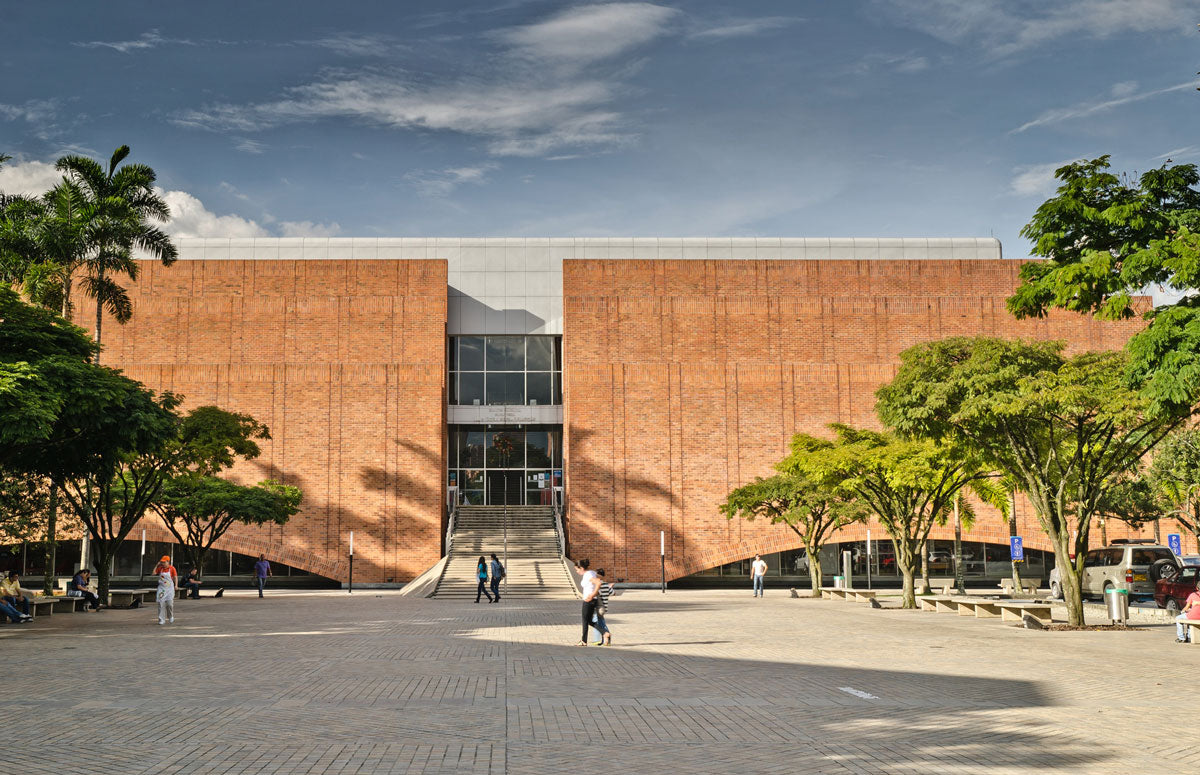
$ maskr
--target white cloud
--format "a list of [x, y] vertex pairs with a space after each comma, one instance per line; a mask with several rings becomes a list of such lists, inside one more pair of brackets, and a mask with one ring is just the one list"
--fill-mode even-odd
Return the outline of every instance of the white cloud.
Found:
[[1018, 196], [1047, 198], [1055, 192], [1060, 182], [1054, 177], [1055, 170], [1077, 160], [1073, 159], [1045, 164], [1020, 166], [1014, 170], [1015, 174], [1010, 183], [1010, 192]]
[[1012, 130], [1011, 133], [1020, 133], [1032, 128], [1090, 116], [1127, 104], [1142, 101], [1165, 94], [1178, 91], [1194, 89], [1198, 84], [1194, 80], [1170, 86], [1132, 94], [1126, 89], [1122, 89], [1124, 96], [1107, 98], [1083, 102], [1067, 107], [1048, 110], [1031, 120]]
[[1193, 30], [1200, 8], [1199, 0], [1062, 0], [1048, 4], [1042, 0], [928, 0], [915, 4], [907, 0], [875, 0], [874, 7], [900, 23], [952, 44], [978, 46], [991, 56], [1002, 57], [1068, 37], [1074, 37], [1103, 40], [1121, 34]]
[[911, 74], [921, 72], [930, 67], [930, 61], [925, 57], [911, 53], [891, 55], [878, 53], [865, 56], [856, 64], [849, 69], [852, 73], [859, 75], [865, 75], [881, 71], [905, 74]]
[[171, 220], [163, 227], [166, 232], [176, 238], [199, 237], [263, 237], [272, 236], [270, 232], [255, 221], [235, 215], [218, 215], [208, 210], [199, 199], [188, 193], [176, 190], [160, 192], [170, 208]]
[[690, 39], [720, 39], [753, 36], [772, 31], [781, 29], [803, 21], [803, 19], [796, 17], [773, 16], [755, 18], [732, 20], [713, 26], [701, 28], [689, 34]]
[[496, 164], [483, 164], [485, 165], [451, 168], [440, 170], [417, 170], [406, 174], [404, 178], [415, 186], [424, 196], [432, 198], [442, 198], [448, 196], [461, 185], [468, 184], [480, 185], [486, 182], [488, 173], [497, 168]]
[[548, 60], [581, 66], [589, 62], [607, 59], [644, 44], [663, 34], [670, 22], [680, 14], [676, 9], [646, 3], [621, 2], [582, 6], [566, 10], [542, 22], [503, 31], [496, 36], [511, 45], [513, 54], [539, 60]]
[[62, 174], [55, 169], [53, 163], [32, 161], [10, 161], [0, 166], [0, 193], [11, 195], [21, 194], [29, 196], [37, 196], [54, 187], [62, 178]]
[[1153, 161], [1169, 161], [1167, 160], [1177, 161], [1183, 158], [1193, 157], [1200, 153], [1200, 146], [1190, 145], [1173, 149], [1163, 154], [1153, 157]]
[[326, 224], [309, 221], [284, 221], [279, 224], [280, 237], [331, 237], [341, 233], [341, 226], [335, 222]]
[[610, 106], [623, 91], [630, 66], [620, 56], [666, 33], [678, 11], [649, 3], [613, 3], [569, 9], [539, 23], [500, 31], [491, 36], [503, 46], [491, 66], [474, 75], [443, 79], [421, 79], [408, 72], [376, 69], [328, 70], [309, 83], [288, 89], [279, 99], [255, 104], [220, 104], [177, 114], [171, 120], [184, 126], [245, 133], [260, 131], [287, 124], [334, 119], [348, 119], [382, 127], [421, 131], [448, 131], [484, 138], [490, 153], [499, 156], [538, 156], [566, 150], [575, 151], [615, 146], [630, 141], [636, 134], [627, 127], [625, 117]]
[[[332, 236], [341, 232], [341, 226], [335, 222], [326, 224], [307, 221], [284, 221], [274, 224], [274, 219], [269, 216], [263, 218], [274, 226], [270, 230], [255, 220], [233, 214], [219, 215], [209, 210], [200, 199], [185, 191], [156, 189], [166, 202], [171, 212], [171, 219], [163, 227], [164, 231], [176, 238], [207, 237]], [[10, 194], [41, 195], [62, 180], [62, 174], [55, 169], [52, 163], [29, 160], [6, 163], [0, 167], [0, 193]], [[224, 182], [219, 185], [222, 190], [243, 201], [249, 201], [248, 197], [230, 184]]]

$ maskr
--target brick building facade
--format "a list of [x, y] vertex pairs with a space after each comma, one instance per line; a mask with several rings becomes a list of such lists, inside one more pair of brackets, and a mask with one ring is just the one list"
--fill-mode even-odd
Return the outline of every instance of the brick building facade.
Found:
[[[355, 581], [385, 583], [411, 580], [442, 556], [447, 498], [497, 502], [493, 482], [530, 504], [555, 477], [565, 480], [569, 551], [632, 581], [658, 579], [659, 531], [665, 531], [668, 577], [675, 578], [749, 556], [797, 547], [787, 528], [723, 519], [716, 507], [730, 489], [771, 470], [795, 431], [822, 433], [830, 421], [874, 426], [873, 392], [894, 374], [900, 350], [925, 339], [980, 334], [1067, 340], [1073, 350], [1121, 347], [1139, 323], [1104, 323], [1062, 312], [1037, 321], [1016, 321], [1004, 310], [1021, 262], [1002, 260], [995, 240], [246, 239], [180, 241], [181, 260], [170, 268], [144, 261], [140, 279], [131, 285], [133, 320], [127, 325], [105, 324], [103, 361], [154, 388], [183, 394], [186, 407], [210, 404], [252, 414], [272, 430], [259, 459], [236, 467], [231, 475], [244, 483], [273, 477], [303, 488], [302, 511], [286, 527], [234, 528], [216, 548], [258, 555], [345, 582], [349, 532], [355, 531]], [[529, 441], [529, 459], [513, 471], [474, 471], [467, 445], [494, 437]], [[467, 351], [495, 345], [528, 347], [529, 358], [503, 373], [468, 364]], [[1006, 544], [1007, 525], [985, 514], [971, 538]], [[1027, 508], [1018, 508], [1020, 527], [1030, 548], [1046, 548]], [[492, 378], [518, 379], [519, 391], [493, 400]], [[554, 354], [534, 388], [534, 351]], [[548, 439], [544, 462], [533, 463], [533, 438]], [[858, 540], [875, 525], [852, 528], [833, 540]], [[166, 537], [154, 520], [145, 521], [150, 537]], [[483, 393], [467, 395], [474, 374]], [[479, 493], [462, 492], [480, 475]]]

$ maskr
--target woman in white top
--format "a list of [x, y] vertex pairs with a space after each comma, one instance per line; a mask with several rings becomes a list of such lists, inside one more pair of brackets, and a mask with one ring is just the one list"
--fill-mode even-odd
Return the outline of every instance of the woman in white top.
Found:
[[589, 570], [590, 562], [587, 558], [576, 562], [575, 570], [581, 577], [580, 581], [583, 598], [582, 607], [582, 634], [580, 640], [576, 645], [581, 646], [587, 646], [588, 631], [594, 616], [598, 599], [599, 583], [596, 573]]

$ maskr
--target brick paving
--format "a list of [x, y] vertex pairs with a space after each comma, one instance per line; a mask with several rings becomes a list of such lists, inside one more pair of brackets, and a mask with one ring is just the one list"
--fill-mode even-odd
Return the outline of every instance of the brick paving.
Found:
[[1180, 692], [1200, 660], [1200, 648], [1175, 645], [1169, 626], [1137, 632], [1033, 633], [999, 623], [788, 597], [781, 590], [755, 601], [747, 591], [628, 592], [612, 599], [613, 648], [578, 648], [578, 602], [547, 601], [480, 604], [359, 591], [233, 596], [176, 603], [177, 624], [160, 628], [149, 609], [54, 616], [29, 625], [0, 627], [7, 680], [0, 684], [0, 707], [9, 726], [0, 761], [4, 775], [232, 773], [542, 773], [575, 771], [687, 773], [1122, 773], [1166, 766], [1184, 772], [1200, 766], [1200, 747], [1187, 722], [1199, 703]]

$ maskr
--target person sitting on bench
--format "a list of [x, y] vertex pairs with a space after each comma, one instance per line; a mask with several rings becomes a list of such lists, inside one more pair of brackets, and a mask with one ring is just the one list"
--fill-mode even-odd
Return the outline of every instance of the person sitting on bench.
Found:
[[88, 589], [91, 573], [89, 569], [85, 568], [78, 571], [68, 584], [67, 593], [67, 597], [81, 597], [85, 599], [85, 609], [89, 607], [93, 610], [99, 610], [101, 606], [100, 600], [97, 595]]
[[30, 615], [30, 598], [20, 586], [19, 574], [16, 570], [8, 572], [6, 579], [0, 580], [0, 600], [17, 609], [26, 616]]
[[193, 566], [188, 571], [182, 584], [186, 591], [185, 597], [196, 599], [200, 599], [200, 588], [201, 582], [198, 577], [198, 570]]

